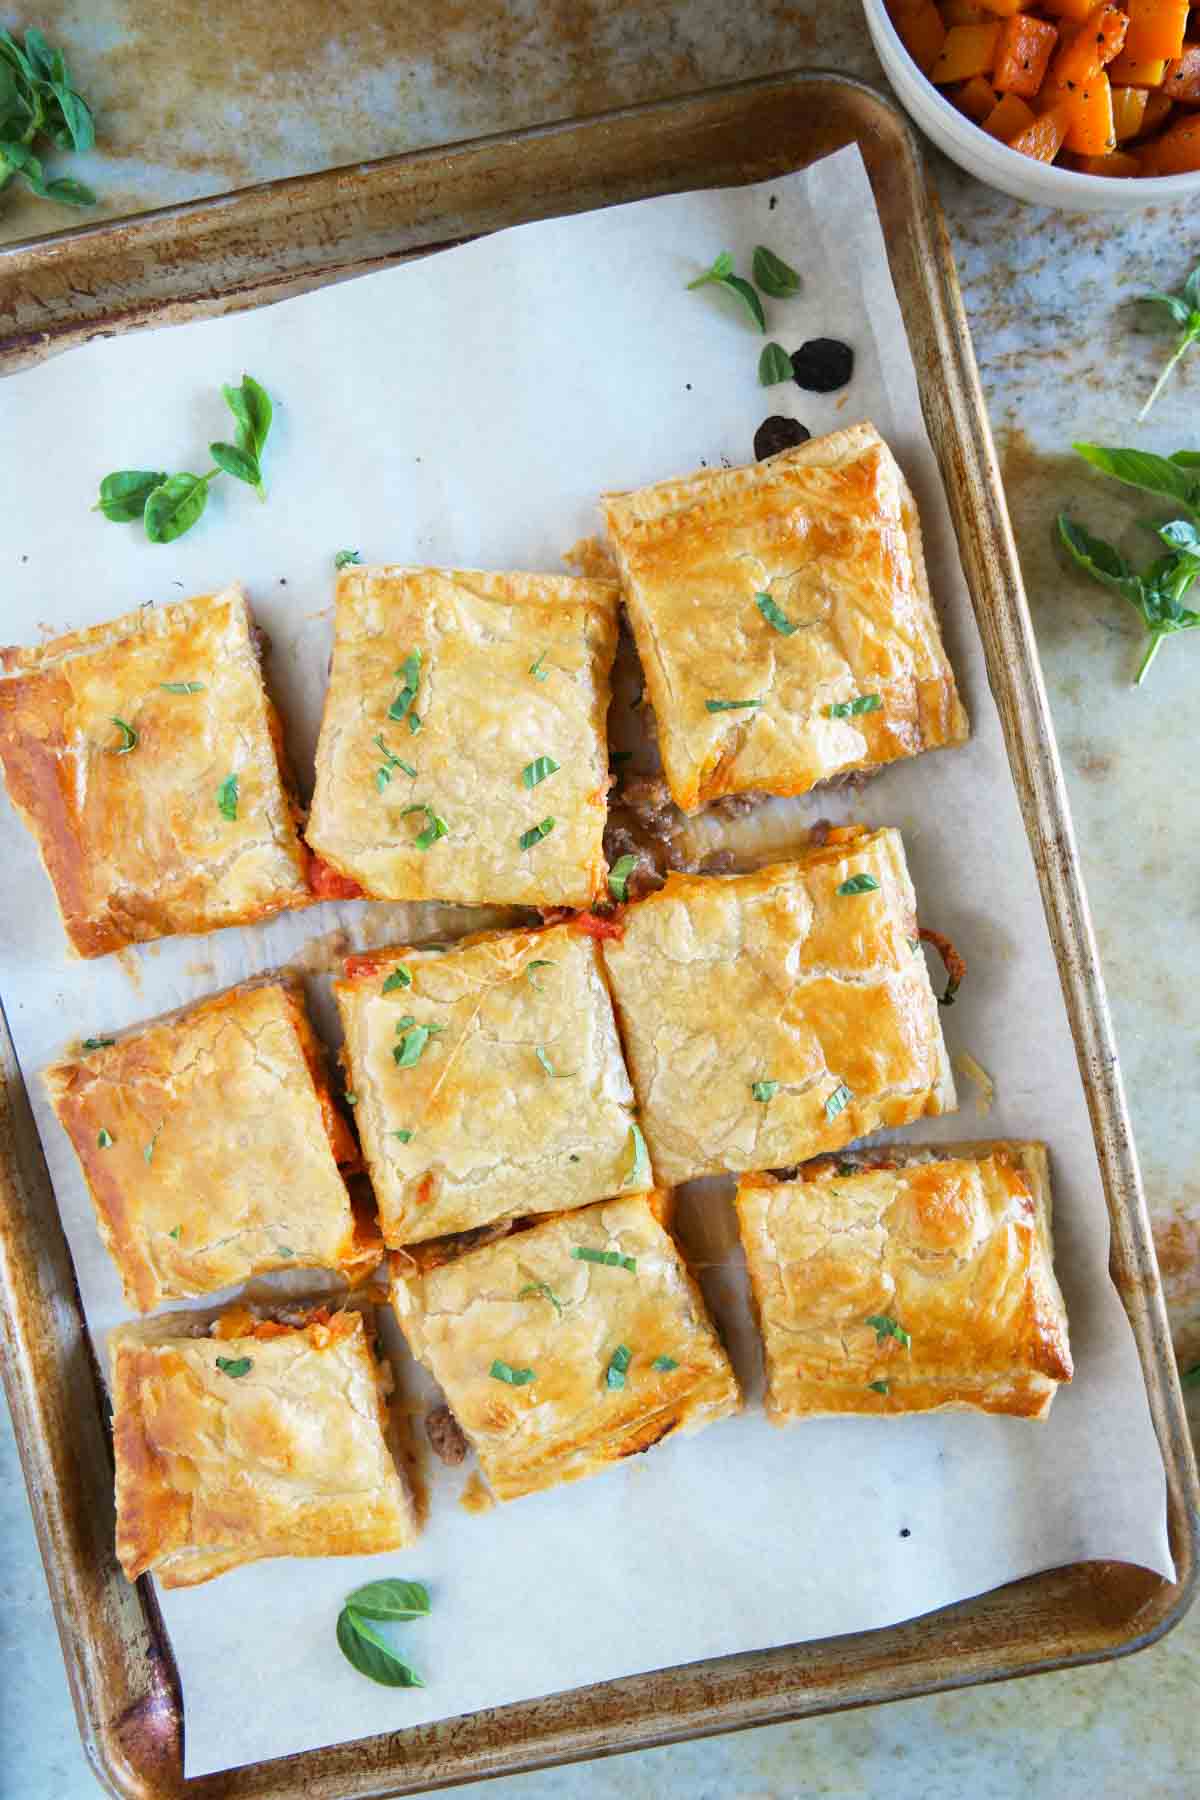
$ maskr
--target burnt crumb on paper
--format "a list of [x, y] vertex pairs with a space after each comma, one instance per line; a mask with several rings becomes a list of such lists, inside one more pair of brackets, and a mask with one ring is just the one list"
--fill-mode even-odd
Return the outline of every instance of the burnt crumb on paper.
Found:
[[768, 200], [768, 208], [770, 211], [774, 211], [778, 204], [778, 196], [774, 195], [771, 195]]

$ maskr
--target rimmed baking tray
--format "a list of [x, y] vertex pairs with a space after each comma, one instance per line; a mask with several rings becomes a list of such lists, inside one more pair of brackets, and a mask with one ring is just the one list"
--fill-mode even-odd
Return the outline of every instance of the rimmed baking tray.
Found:
[[679, 1667], [186, 1781], [181, 1773], [184, 1722], [172, 1657], [148, 1584], [127, 1585], [112, 1555], [111, 1463], [104, 1403], [44, 1162], [7, 1030], [0, 1032], [0, 1315], [7, 1387], [85, 1750], [105, 1788], [141, 1800], [382, 1800], [492, 1775], [1102, 1659], [1146, 1646], [1183, 1616], [1196, 1583], [1198, 1486], [1093, 937], [1024, 594], [949, 245], [910, 130], [894, 105], [861, 84], [829, 75], [796, 71], [688, 97], [311, 176], [0, 250], [0, 371], [97, 336], [254, 305], [510, 224], [688, 188], [758, 181], [787, 173], [853, 141], [862, 148], [918, 373], [924, 415], [946, 488], [1039, 879], [1085, 1086], [1112, 1225], [1111, 1270], [1133, 1326], [1166, 1469], [1170, 1532], [1179, 1575], [1173, 1584], [1129, 1565], [1084, 1563], [1033, 1577], [896, 1627]]

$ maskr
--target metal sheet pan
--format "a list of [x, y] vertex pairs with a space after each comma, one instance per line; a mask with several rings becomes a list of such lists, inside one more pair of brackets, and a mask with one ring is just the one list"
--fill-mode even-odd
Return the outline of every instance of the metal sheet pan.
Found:
[[48, 1177], [6, 1028], [0, 1032], [0, 1310], [6, 1382], [85, 1750], [107, 1791], [139, 1800], [375, 1800], [617, 1751], [1103, 1659], [1146, 1646], [1182, 1617], [1195, 1589], [1199, 1491], [1085, 895], [1024, 594], [949, 245], [910, 130], [895, 106], [861, 84], [826, 74], [792, 72], [678, 99], [279, 183], [0, 251], [0, 371], [14, 368], [100, 335], [255, 305], [511, 224], [692, 187], [767, 180], [856, 141], [867, 163], [917, 370], [926, 421], [948, 494], [1064, 987], [1112, 1222], [1111, 1270], [1133, 1326], [1165, 1465], [1176, 1582], [1120, 1564], [1080, 1564], [1025, 1580], [897, 1627], [671, 1669], [189, 1781], [182, 1779], [183, 1717], [171, 1654], [147, 1583], [130, 1588], [112, 1556], [111, 1460], [105, 1410]]

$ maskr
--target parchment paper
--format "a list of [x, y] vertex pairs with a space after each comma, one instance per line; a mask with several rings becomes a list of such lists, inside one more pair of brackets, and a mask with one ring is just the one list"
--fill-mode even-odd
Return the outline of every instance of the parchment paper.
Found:
[[[761, 1415], [759, 1364], [724, 1192], [710, 1183], [690, 1208], [689, 1232], [750, 1399], [745, 1414], [583, 1483], [472, 1517], [457, 1505], [463, 1470], [433, 1476], [430, 1525], [415, 1551], [384, 1558], [260, 1564], [160, 1600], [183, 1680], [188, 1776], [702, 1657], [887, 1625], [1036, 1571], [1088, 1557], [1127, 1560], [1169, 1575], [1163, 1473], [1128, 1324], [1107, 1275], [1108, 1226], [1080, 1082], [1031, 862], [861, 158], [850, 148], [801, 175], [743, 190], [691, 193], [526, 228], [254, 313], [101, 343], [4, 382], [0, 397], [8, 455], [0, 499], [3, 637], [21, 642], [242, 578], [274, 645], [268, 665], [301, 771], [310, 770], [329, 647], [333, 552], [357, 547], [366, 559], [556, 570], [562, 548], [597, 528], [596, 493], [751, 456], [753, 430], [768, 412], [789, 412], [817, 433], [870, 417], [893, 446], [919, 497], [936, 596], [974, 730], [970, 745], [890, 768], [858, 796], [773, 805], [753, 829], [781, 850], [819, 813], [902, 827], [922, 912], [966, 951], [971, 977], [944, 1023], [952, 1053], [967, 1048], [996, 1080], [996, 1105], [983, 1122], [964, 1080], [961, 1113], [900, 1135], [942, 1141], [1004, 1134], [1045, 1137], [1051, 1147], [1059, 1267], [1078, 1374], [1044, 1426], [964, 1415], [814, 1422], [778, 1432]], [[207, 939], [177, 939], [95, 963], [72, 963], [32, 843], [0, 801], [0, 895], [5, 925], [0, 987], [32, 1095], [93, 1332], [103, 1334], [123, 1309], [70, 1148], [44, 1104], [35, 1073], [69, 1040], [127, 1025], [285, 960], [339, 927], [358, 945], [448, 928], [388, 906], [335, 905]], [[269, 505], [226, 480], [199, 528], [168, 549], [88, 511], [101, 474], [122, 465], [204, 469], [208, 439], [230, 435], [217, 388], [248, 368], [276, 398], [277, 424], [266, 456]], [[726, 248], [744, 270], [762, 241], [802, 271], [801, 297], [768, 304], [772, 333], [790, 349], [814, 334], [847, 338], [858, 358], [849, 393], [827, 397], [756, 385], [759, 340], [714, 288], [687, 294], [684, 284]], [[391, 1571], [427, 1581], [434, 1615], [402, 1633], [425, 1689], [381, 1690], [342, 1661], [332, 1630], [342, 1596], [359, 1581]], [[418, 1409], [423, 1388], [401, 1359], [400, 1377]]]

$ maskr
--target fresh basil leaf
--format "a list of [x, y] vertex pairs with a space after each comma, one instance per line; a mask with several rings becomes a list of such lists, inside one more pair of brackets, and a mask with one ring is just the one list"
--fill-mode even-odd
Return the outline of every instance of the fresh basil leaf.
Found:
[[492, 1361], [489, 1373], [493, 1378], [515, 1387], [528, 1385], [535, 1380], [535, 1371], [531, 1368], [515, 1368], [500, 1359]]
[[761, 386], [768, 387], [793, 380], [794, 371], [790, 355], [777, 343], [769, 342], [760, 354], [758, 365], [758, 379]]
[[648, 1152], [643, 1134], [638, 1124], [634, 1123], [630, 1126], [631, 1142], [631, 1166], [622, 1183], [623, 1188], [643, 1189], [648, 1186], [650, 1167]]
[[756, 606], [766, 621], [782, 635], [789, 636], [793, 634], [799, 629], [799, 625], [789, 620], [787, 616], [776, 604], [767, 592], [757, 592], [754, 597]]
[[29, 66], [35, 75], [48, 79], [52, 77], [54, 66], [54, 57], [45, 38], [37, 28], [28, 28], [25, 33], [25, 50]]
[[89, 1051], [113, 1046], [116, 1040], [110, 1037], [93, 1037], [82, 1040], [82, 1050]]
[[527, 1283], [518, 1292], [517, 1299], [523, 1299], [533, 1297], [543, 1298], [549, 1301], [554, 1307], [559, 1317], [563, 1315], [563, 1306], [551, 1287], [543, 1281]]
[[573, 1246], [570, 1252], [571, 1259], [611, 1267], [618, 1267], [628, 1272], [637, 1272], [637, 1258], [621, 1254], [616, 1251], [603, 1251], [584, 1246]]
[[176, 695], [192, 695], [205, 691], [205, 684], [197, 681], [185, 681], [181, 682], [159, 683], [160, 690]]
[[560, 769], [560, 765], [551, 757], [543, 755], [526, 764], [522, 771], [522, 779], [526, 789], [532, 789]]
[[712, 265], [694, 280], [686, 284], [689, 292], [711, 282], [724, 281], [734, 271], [734, 260], [731, 253], [723, 250], [715, 259]]
[[880, 890], [880, 883], [875, 877], [867, 873], [857, 873], [838, 885], [835, 892], [840, 896], [852, 896]]
[[1185, 280], [1181, 291], [1182, 297], [1186, 301], [1193, 311], [1200, 311], [1200, 263], [1198, 263]]
[[535, 826], [520, 834], [518, 841], [519, 848], [523, 851], [527, 851], [547, 836], [554, 828], [556, 821], [553, 817], [547, 817]]
[[536, 978], [534, 970], [556, 966], [553, 961], [546, 959], [534, 959], [526, 965], [525, 970], [528, 980], [535, 991], [541, 993], [543, 990], [540, 983]]
[[381, 993], [386, 993], [411, 987], [413, 978], [410, 970], [407, 965], [402, 962], [395, 965], [382, 984]]
[[774, 1098], [780, 1087], [780, 1081], [773, 1079], [754, 1081], [751, 1085], [751, 1092], [754, 1100], [764, 1104], [768, 1103]]
[[1192, 309], [1184, 299], [1172, 294], [1155, 291], [1150, 291], [1136, 298], [1140, 304], [1159, 307], [1165, 310], [1173, 322], [1182, 326], [1187, 325]]
[[552, 1078], [556, 1078], [556, 1072], [551, 1061], [541, 1045], [535, 1047], [535, 1054], [540, 1064], [547, 1075]]
[[705, 702], [706, 711], [712, 714], [723, 712], [758, 708], [762, 706], [764, 701], [760, 698], [743, 700], [711, 699]]
[[239, 447], [255, 461], [259, 461], [272, 423], [273, 409], [269, 396], [255, 379], [244, 373], [241, 386], [223, 385], [222, 394], [239, 427], [238, 434]]
[[230, 1359], [217, 1355], [216, 1360], [216, 1367], [231, 1378], [240, 1378], [245, 1376], [253, 1366], [251, 1358], [243, 1357]]
[[114, 472], [104, 477], [100, 484], [98, 501], [94, 509], [99, 511], [111, 522], [132, 522], [142, 517], [150, 494], [169, 479], [164, 471], [124, 470]]
[[430, 1596], [424, 1584], [393, 1578], [386, 1578], [370, 1582], [356, 1589], [346, 1597], [344, 1605], [361, 1617], [380, 1620], [410, 1620], [430, 1615], [431, 1610]]
[[348, 566], [361, 564], [361, 556], [358, 550], [343, 549], [336, 552], [333, 560], [335, 569], [341, 570]]
[[710, 267], [698, 277], [686, 285], [690, 291], [713, 283], [733, 295], [746, 310], [760, 331], [766, 331], [766, 321], [760, 298], [749, 282], [733, 273], [733, 259], [729, 252], [722, 252]]
[[337, 1643], [346, 1659], [356, 1671], [381, 1685], [397, 1688], [415, 1688], [425, 1686], [420, 1677], [364, 1619], [347, 1606], [339, 1614], [336, 1627]]
[[118, 755], [127, 754], [136, 748], [139, 740], [138, 732], [120, 717], [112, 716], [111, 721], [118, 729], [121, 735], [121, 743], [113, 752]]
[[153, 543], [162, 544], [173, 542], [193, 527], [204, 512], [207, 500], [210, 477], [185, 472], [171, 476], [151, 491], [145, 502], [144, 519], [147, 538]]
[[611, 1390], [623, 1389], [626, 1385], [626, 1376], [633, 1354], [626, 1345], [618, 1345], [611, 1357], [606, 1370], [605, 1379], [606, 1387]]
[[847, 718], [873, 712], [880, 709], [882, 705], [881, 697], [876, 693], [861, 695], [850, 701], [831, 704], [827, 709], [827, 716], [831, 718]]
[[876, 1331], [877, 1345], [883, 1343], [889, 1336], [895, 1339], [905, 1348], [911, 1348], [911, 1338], [908, 1332], [892, 1317], [885, 1315], [869, 1315], [864, 1322]]
[[239, 779], [236, 773], [231, 773], [220, 785], [217, 790], [217, 805], [219, 811], [225, 819], [232, 822], [238, 819]]
[[1192, 451], [1183, 450], [1172, 453], [1169, 460], [1182, 468], [1195, 468], [1200, 469], [1200, 451]]
[[529, 668], [528, 672], [536, 681], [543, 682], [548, 678], [549, 671], [542, 667], [547, 653], [543, 651]]
[[1200, 483], [1179, 465], [1166, 458], [1136, 449], [1109, 447], [1079, 442], [1072, 446], [1082, 458], [1101, 472], [1123, 483], [1168, 499], [1190, 509], [1200, 506]]
[[622, 904], [627, 900], [627, 881], [638, 864], [638, 859], [633, 853], [625, 853], [617, 859], [609, 871], [608, 880], [609, 891], [613, 898]]
[[759, 245], [754, 250], [752, 261], [752, 270], [754, 281], [763, 292], [774, 298], [790, 298], [799, 291], [800, 277], [792, 267], [765, 246]]
[[1180, 1375], [1181, 1385], [1185, 1388], [1200, 1386], [1200, 1364], [1196, 1364]]
[[1090, 533], [1086, 528], [1060, 514], [1057, 521], [1060, 539], [1076, 563], [1096, 580], [1113, 588], [1141, 611], [1144, 599], [1144, 584], [1123, 556], [1112, 545]]
[[663, 1354], [655, 1358], [651, 1366], [654, 1371], [664, 1373], [674, 1371], [681, 1365], [669, 1355]]
[[410, 1024], [393, 1050], [394, 1061], [398, 1069], [406, 1069], [414, 1066], [419, 1062], [430, 1039], [441, 1030], [441, 1026], [420, 1025]]
[[852, 1092], [844, 1082], [839, 1084], [827, 1098], [824, 1103], [824, 1110], [828, 1121], [832, 1122], [846, 1107], [853, 1098]]
[[885, 1396], [889, 1394], [890, 1390], [888, 1381], [883, 1380], [869, 1382], [867, 1385], [870, 1390]]
[[237, 479], [257, 489], [262, 485], [261, 470], [255, 457], [241, 448], [226, 442], [217, 441], [209, 444], [210, 455], [220, 469]]
[[115, 1140], [105, 1127], [101, 1127], [98, 1132], [97, 1139], [97, 1144], [99, 1148], [105, 1148], [112, 1147]]
[[45, 183], [40, 190], [40, 196], [53, 201], [59, 204], [84, 209], [94, 206], [97, 202], [97, 197], [93, 191], [84, 184], [71, 178], [59, 177]]
[[[86, 101], [63, 81], [56, 81], [53, 85], [53, 91], [58, 103], [71, 146], [77, 152], [86, 152], [93, 147], [95, 140], [94, 120]], [[93, 195], [87, 204], [95, 202]]]

